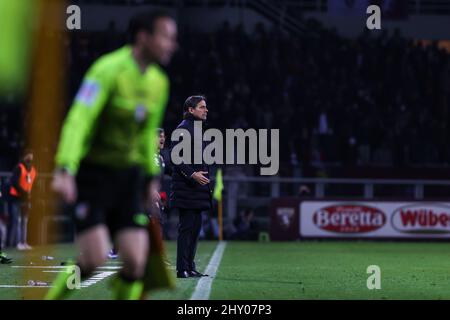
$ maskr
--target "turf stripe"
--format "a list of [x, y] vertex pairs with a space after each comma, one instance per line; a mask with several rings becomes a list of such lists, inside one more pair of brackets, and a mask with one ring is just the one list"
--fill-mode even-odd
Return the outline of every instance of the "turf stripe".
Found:
[[204, 273], [208, 274], [210, 276], [201, 278], [198, 282], [194, 292], [189, 300], [208, 300], [210, 296], [212, 284], [213, 280], [216, 275], [219, 266], [227, 243], [223, 241], [219, 242], [209, 263]]

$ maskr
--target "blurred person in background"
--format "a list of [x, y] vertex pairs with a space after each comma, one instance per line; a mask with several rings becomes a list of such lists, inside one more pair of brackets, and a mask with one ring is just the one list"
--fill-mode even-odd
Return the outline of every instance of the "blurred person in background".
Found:
[[253, 241], [257, 240], [259, 232], [259, 228], [258, 224], [254, 219], [254, 211], [251, 209], [246, 209], [233, 220], [234, 228], [235, 226], [236, 230], [233, 235], [232, 233], [231, 240], [241, 240], [246, 241], [250, 240]]
[[8, 258], [8, 256], [3, 252], [3, 248], [4, 248], [6, 244], [7, 234], [7, 213], [5, 210], [4, 193], [3, 189], [3, 185], [0, 180], [0, 264], [7, 264], [12, 263], [12, 259]]
[[160, 201], [159, 204], [159, 210], [155, 213], [155, 217], [159, 222], [162, 231], [165, 238], [167, 239], [167, 233], [166, 223], [168, 219], [168, 206], [167, 191], [162, 188], [165, 184], [165, 175], [172, 175], [172, 169], [170, 165], [170, 155], [162, 151], [164, 150], [166, 137], [165, 132], [163, 128], [158, 128], [157, 133], [158, 140], [157, 143], [157, 151], [155, 154], [155, 163], [161, 168], [161, 172], [160, 176], [158, 189]]
[[33, 165], [33, 152], [26, 150], [22, 159], [14, 169], [10, 182], [9, 197], [9, 213], [10, 217], [9, 240], [9, 244], [12, 246], [16, 246], [18, 250], [28, 250], [32, 248], [27, 242], [27, 237], [28, 215], [31, 208], [31, 194], [33, 185], [37, 175], [37, 171]]

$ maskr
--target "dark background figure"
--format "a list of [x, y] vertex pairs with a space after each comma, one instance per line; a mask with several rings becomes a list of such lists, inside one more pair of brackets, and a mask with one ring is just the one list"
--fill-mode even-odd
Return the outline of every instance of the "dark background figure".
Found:
[[[197, 271], [194, 262], [197, 245], [202, 223], [202, 212], [212, 209], [212, 201], [209, 174], [209, 167], [203, 162], [200, 164], [195, 164], [193, 160], [194, 132], [194, 121], [206, 121], [208, 110], [206, 104], [206, 98], [203, 96], [191, 96], [185, 101], [183, 109], [184, 111], [183, 120], [177, 129], [184, 129], [188, 130], [191, 136], [191, 151], [192, 158], [190, 164], [184, 163], [176, 165], [171, 157], [173, 167], [172, 180], [172, 185], [170, 199], [172, 207], [177, 208], [179, 212], [179, 219], [177, 245], [177, 278], [200, 277], [204, 275]], [[177, 142], [173, 142], [171, 148], [171, 152], [176, 145], [183, 140]], [[206, 143], [202, 142], [202, 154]]]
[[213, 217], [212, 215], [215, 211], [216, 210], [208, 212], [203, 212], [202, 215], [202, 229], [200, 235], [200, 239], [209, 240], [217, 240], [219, 237], [219, 228], [217, 218]]
[[157, 154], [155, 154], [155, 160], [161, 169], [160, 184], [159, 188], [160, 202], [160, 215], [157, 217], [160, 223], [162, 232], [163, 238], [169, 239], [168, 225], [169, 213], [170, 211], [167, 196], [169, 189], [168, 182], [165, 176], [172, 174], [172, 169], [170, 163], [170, 155], [167, 149], [164, 149], [165, 145], [166, 137], [165, 132], [163, 128], [158, 128], [158, 145]]
[[306, 197], [311, 196], [311, 189], [306, 185], [301, 185], [299, 188], [298, 192], [298, 196], [301, 197]]
[[231, 237], [232, 241], [233, 240], [254, 241], [258, 239], [258, 235], [260, 230], [258, 224], [254, 219], [254, 213], [252, 209], [246, 209], [239, 215], [233, 220], [233, 224], [236, 229], [235, 233]]
[[19, 164], [14, 168], [10, 183], [9, 196], [9, 208], [10, 220], [8, 236], [9, 234], [9, 246], [17, 246], [17, 249], [22, 250], [27, 250], [31, 249], [27, 242], [27, 232], [28, 216], [31, 206], [31, 195], [32, 187], [36, 177], [37, 172], [33, 164], [33, 153], [30, 151], [25, 151], [24, 156]]
[[5, 185], [0, 182], [0, 264], [8, 264], [12, 262], [12, 260], [8, 258], [4, 252], [3, 253], [3, 249], [6, 245], [7, 231], [7, 213], [5, 209], [5, 206], [4, 197], [7, 193], [5, 191], [3, 186]]

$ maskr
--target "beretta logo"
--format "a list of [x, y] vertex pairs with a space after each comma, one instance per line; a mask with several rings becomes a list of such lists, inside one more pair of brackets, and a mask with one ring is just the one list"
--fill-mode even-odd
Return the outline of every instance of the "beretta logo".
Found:
[[337, 205], [321, 208], [314, 213], [313, 218], [314, 224], [321, 229], [332, 232], [343, 233], [363, 233], [373, 231], [378, 229], [385, 225], [386, 221], [386, 216], [383, 212], [376, 208], [363, 205], [347, 204]]
[[450, 208], [449, 206], [433, 204], [418, 204], [401, 207], [395, 210], [392, 216], [392, 221], [391, 221], [393, 228], [400, 232], [406, 233], [423, 234], [433, 234], [450, 233]]

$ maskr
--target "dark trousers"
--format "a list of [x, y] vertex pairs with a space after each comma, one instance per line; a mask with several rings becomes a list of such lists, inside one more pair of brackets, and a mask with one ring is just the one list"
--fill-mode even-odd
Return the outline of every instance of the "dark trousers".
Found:
[[15, 246], [21, 243], [23, 244], [27, 242], [27, 232], [28, 216], [28, 212], [30, 208], [30, 202], [26, 201], [22, 201], [18, 199], [11, 199], [9, 203], [9, 207], [10, 221], [8, 234], [10, 246]]
[[183, 209], [179, 209], [179, 223], [178, 227], [177, 250], [177, 271], [192, 270], [196, 270], [194, 260], [202, 224], [202, 219], [201, 210]]

